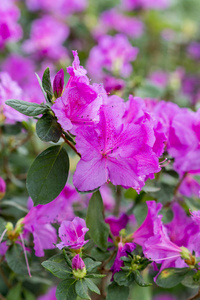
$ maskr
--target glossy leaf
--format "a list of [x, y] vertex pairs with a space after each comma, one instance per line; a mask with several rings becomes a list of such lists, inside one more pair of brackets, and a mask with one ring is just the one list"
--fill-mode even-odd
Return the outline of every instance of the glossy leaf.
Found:
[[72, 278], [73, 279], [67, 279], [59, 283], [56, 290], [56, 299], [59, 300], [76, 300], [77, 296], [75, 290], [75, 286], [76, 280]]
[[14, 245], [10, 246], [5, 255], [8, 265], [12, 270], [14, 272], [18, 274], [23, 275], [28, 274], [25, 258], [22, 247], [18, 244], [12, 244]]
[[185, 277], [186, 276], [190, 275], [191, 272], [193, 274], [194, 271], [189, 268], [166, 268], [168, 269], [164, 269], [159, 275], [156, 281], [157, 285], [164, 288], [170, 288], [175, 286], [179, 284]]
[[52, 88], [50, 76], [50, 72], [49, 68], [45, 68], [47, 69], [45, 70], [42, 78], [42, 84], [43, 88], [47, 95], [48, 101], [49, 99], [50, 103], [53, 95], [53, 90]]
[[88, 294], [88, 287], [86, 281], [84, 279], [80, 279], [76, 282], [75, 286], [75, 290], [78, 296], [81, 298], [90, 300], [91, 299], [89, 295]]
[[42, 263], [42, 266], [50, 272], [55, 276], [62, 279], [65, 279], [71, 276], [72, 272], [71, 271], [67, 266], [62, 263], [52, 262], [54, 261], [47, 260]]
[[129, 295], [129, 288], [124, 286], [120, 286], [116, 283], [114, 282], [108, 286], [107, 295], [106, 300], [127, 300]]
[[40, 204], [44, 204], [48, 203], [56, 198], [60, 193], [63, 189], [67, 180], [68, 176], [69, 166], [69, 160], [68, 155], [65, 149], [60, 146], [54, 146], [47, 149], [37, 156], [37, 157], [31, 166], [28, 172], [27, 181], [27, 187], [29, 194], [33, 201], [35, 205]]
[[104, 222], [103, 211], [103, 202], [99, 191], [95, 192], [90, 200], [88, 209], [87, 213], [86, 222], [87, 226], [89, 229], [89, 234], [92, 239], [98, 247], [99, 247], [103, 250], [107, 250], [107, 242], [109, 233], [109, 229], [108, 225]]
[[53, 116], [49, 114], [45, 114], [39, 119], [36, 125], [36, 132], [39, 138], [42, 140], [46, 142], [53, 141], [51, 142], [57, 143], [59, 140], [61, 136], [62, 132], [62, 128]]

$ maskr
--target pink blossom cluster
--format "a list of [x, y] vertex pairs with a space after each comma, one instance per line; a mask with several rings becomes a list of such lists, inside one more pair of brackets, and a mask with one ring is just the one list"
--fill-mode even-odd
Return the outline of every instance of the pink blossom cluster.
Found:
[[0, 50], [8, 43], [12, 42], [16, 42], [20, 39], [22, 38], [23, 32], [21, 26], [17, 23], [19, 19], [20, 15], [20, 11], [16, 5], [15, 1], [13, 0], [2, 0], [0, 3]]

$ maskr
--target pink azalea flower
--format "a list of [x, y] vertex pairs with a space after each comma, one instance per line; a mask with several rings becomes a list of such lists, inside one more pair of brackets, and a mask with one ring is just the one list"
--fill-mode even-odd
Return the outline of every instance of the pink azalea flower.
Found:
[[1, 1], [0, 4], [0, 49], [3, 48], [6, 43], [11, 42], [15, 42], [22, 38], [22, 29], [20, 25], [17, 22], [20, 16], [20, 11], [15, 4], [13, 0], [8, 0], [4, 1]]
[[159, 230], [161, 225], [161, 221], [162, 215], [158, 216], [158, 214], [162, 207], [162, 205], [161, 203], [157, 203], [154, 201], [147, 201], [146, 203], [148, 207], [148, 212], [146, 217], [144, 221], [140, 227], [133, 233], [133, 241], [137, 244], [142, 245], [140, 246], [144, 247], [145, 242], [157, 232], [159, 232]]
[[9, 99], [19, 99], [23, 100], [23, 92], [16, 82], [11, 79], [8, 73], [4, 72], [0, 72], [0, 117], [2, 114], [2, 118], [5, 118], [6, 122], [12, 124], [16, 122], [20, 122], [24, 120], [27, 120], [27, 117], [9, 106], [5, 104], [5, 101]]
[[69, 247], [72, 249], [79, 249], [85, 245], [88, 241], [89, 240], [85, 241], [84, 238], [86, 233], [89, 229], [86, 226], [85, 220], [78, 217], [75, 217], [72, 222], [68, 221], [63, 221], [59, 229], [59, 236], [61, 240], [61, 242], [56, 245], [60, 250], [64, 247]]
[[23, 221], [24, 227], [24, 237], [28, 237], [29, 232], [33, 234], [33, 239], [34, 245], [35, 255], [40, 257], [44, 256], [44, 249], [52, 249], [56, 247], [54, 245], [57, 241], [57, 236], [56, 229], [49, 224], [45, 224], [39, 220], [36, 209], [31, 209], [30, 211], [25, 217]]
[[54, 18], [49, 15], [46, 15], [41, 18], [34, 21], [32, 25], [31, 32], [31, 38], [25, 41], [22, 47], [25, 52], [29, 54], [34, 54], [38, 59], [46, 57], [56, 60], [63, 58], [66, 58], [68, 55], [66, 48], [61, 45], [65, 41], [69, 34], [69, 28], [63, 23]]
[[123, 34], [127, 35], [132, 38], [137, 38], [141, 36], [143, 34], [144, 30], [144, 25], [141, 20], [135, 17], [133, 17], [127, 16], [121, 13], [114, 8], [114, 9], [109, 10], [105, 11], [101, 14], [100, 19], [97, 26], [93, 31], [93, 35], [98, 39], [104, 35], [109, 31], [114, 29], [116, 31]]
[[41, 296], [38, 298], [36, 299], [39, 300], [57, 300], [56, 295], [56, 287], [51, 287], [46, 294]]
[[144, 10], [153, 9], [164, 9], [168, 7], [169, 3], [169, 1], [167, 0], [156, 0], [158, 1], [150, 0], [121, 0], [122, 4], [122, 5], [126, 10], [141, 9], [146, 9]]
[[101, 99], [97, 98], [97, 94], [94, 88], [89, 85], [89, 80], [86, 75], [87, 71], [80, 65], [79, 59], [76, 51], [73, 51], [74, 59], [72, 66], [67, 68], [70, 78], [61, 97], [57, 98], [52, 108], [59, 122], [64, 130], [66, 131], [70, 130], [74, 134], [77, 127], [86, 125], [93, 124], [93, 120], [97, 115], [98, 109], [101, 103]]
[[77, 130], [76, 143], [76, 147], [79, 153], [81, 153], [81, 159], [78, 164], [74, 175], [73, 182], [76, 188], [80, 191], [90, 191], [95, 189], [102, 185], [109, 180], [115, 185], [121, 185], [125, 188], [131, 187], [139, 191], [144, 184], [144, 182], [146, 175], [157, 172], [160, 170], [157, 157], [153, 152], [149, 144], [153, 144], [150, 141], [149, 127], [145, 124], [123, 124], [122, 117], [124, 111], [123, 102], [117, 101], [115, 105], [111, 100], [110, 105], [102, 105], [99, 111], [100, 121], [96, 126], [88, 127], [84, 129], [80, 128]]
[[194, 178], [192, 174], [187, 174], [187, 175], [184, 179], [179, 188], [179, 193], [187, 197], [196, 197], [200, 198], [200, 183]]
[[188, 46], [187, 51], [190, 57], [196, 60], [199, 60], [200, 58], [200, 43], [196, 42], [193, 42]]
[[110, 216], [105, 219], [105, 222], [109, 224], [111, 232], [114, 236], [119, 236], [119, 234], [120, 230], [124, 229], [124, 227], [125, 229], [127, 224], [129, 220], [128, 214], [127, 216], [124, 212], [119, 218], [118, 218], [114, 216]]
[[55, 1], [47, 0], [26, 0], [26, 2], [28, 9], [34, 11], [38, 10], [42, 10], [45, 12], [52, 12], [58, 16], [59, 18], [63, 18], [63, 19], [68, 15], [78, 12], [80, 12], [86, 9], [88, 2], [87, 0], [59, 0]]
[[138, 48], [132, 46], [129, 42], [126, 36], [122, 34], [118, 34], [114, 36], [105, 35], [100, 38], [97, 46], [93, 47], [90, 53], [87, 63], [87, 68], [89, 73], [93, 79], [99, 82], [103, 81], [105, 75], [106, 75], [103, 69], [105, 69], [113, 75], [125, 77], [126, 78], [131, 74], [132, 70], [131, 62], [135, 60], [139, 52]]
[[120, 271], [122, 266], [124, 266], [124, 262], [121, 259], [121, 257], [126, 256], [128, 256], [128, 253], [131, 253], [136, 247], [137, 246], [133, 243], [127, 243], [123, 244], [121, 241], [119, 244], [118, 242], [118, 251], [114, 262], [111, 268], [112, 273], [112, 280], [113, 278], [115, 273]]

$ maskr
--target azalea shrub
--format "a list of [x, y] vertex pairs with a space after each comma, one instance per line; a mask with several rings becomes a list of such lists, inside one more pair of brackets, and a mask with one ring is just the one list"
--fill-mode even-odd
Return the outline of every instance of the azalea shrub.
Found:
[[0, 299], [31, 300], [77, 300], [81, 299], [132, 300], [191, 300], [200, 298], [200, 91], [200, 76], [198, 68], [200, 57], [199, 14], [200, 4], [199, 0], [127, 0], [115, 1], [59, 0], [55, 1], [37, 0], [2, 0], [0, 6], [0, 210]]

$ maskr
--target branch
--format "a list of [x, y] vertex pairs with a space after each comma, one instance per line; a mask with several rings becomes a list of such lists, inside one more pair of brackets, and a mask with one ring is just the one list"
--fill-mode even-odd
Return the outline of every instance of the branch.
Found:
[[189, 298], [188, 300], [196, 300], [200, 298], [200, 288], [198, 292], [196, 295], [195, 295]]
[[61, 135], [64, 140], [72, 149], [80, 158], [81, 156], [80, 152], [79, 154], [78, 152], [73, 144], [68, 140], [66, 138], [64, 134]]

